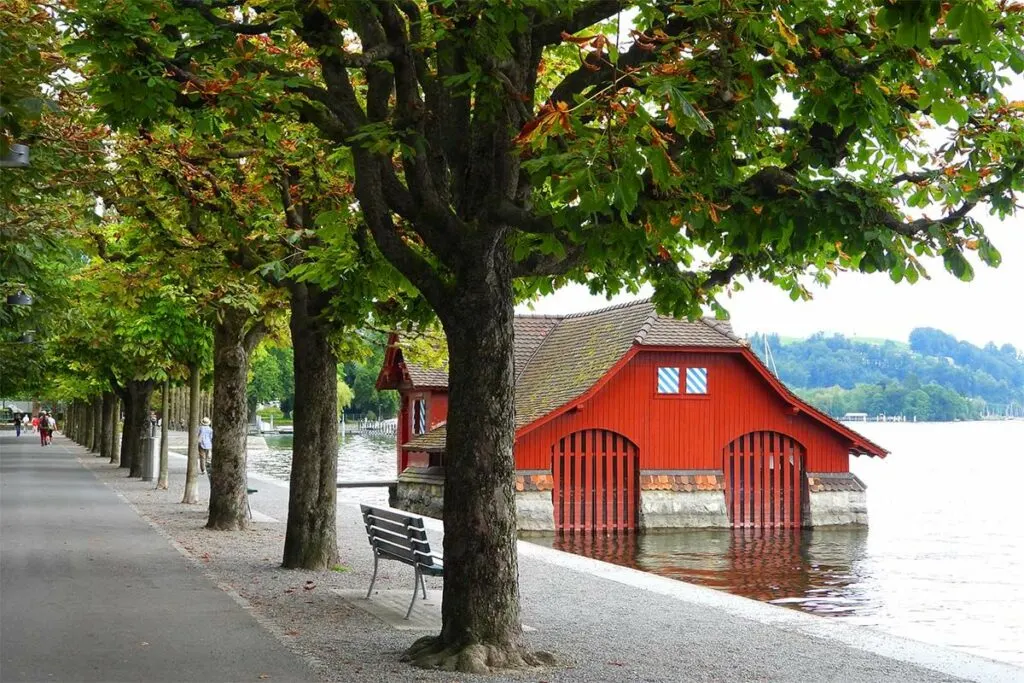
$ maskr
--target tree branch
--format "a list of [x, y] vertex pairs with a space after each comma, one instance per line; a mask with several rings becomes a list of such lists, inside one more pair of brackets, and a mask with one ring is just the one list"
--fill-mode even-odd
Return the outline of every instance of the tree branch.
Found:
[[531, 212], [516, 205], [510, 201], [505, 200], [493, 207], [490, 212], [490, 219], [495, 222], [499, 222], [516, 228], [527, 233], [565, 236], [565, 231], [558, 227], [547, 217], [538, 217]]
[[581, 266], [586, 260], [586, 251], [583, 245], [577, 244], [568, 247], [564, 256], [544, 255], [535, 252], [523, 260], [513, 265], [512, 271], [513, 277], [550, 276], [564, 275]]
[[622, 10], [622, 2], [618, 0], [592, 0], [578, 5], [570, 5], [568, 10], [557, 16], [537, 24], [532, 31], [534, 45], [545, 46], [557, 44], [562, 40], [562, 33], [574, 34], [583, 29], [610, 18]]
[[[249, 24], [230, 21], [217, 16], [212, 10], [214, 6], [207, 3], [202, 0], [176, 0], [176, 4], [182, 7], [197, 10], [201, 16], [213, 25], [240, 35], [260, 35], [270, 32], [274, 27], [274, 21], [257, 24]], [[224, 8], [222, 4], [219, 8]]]

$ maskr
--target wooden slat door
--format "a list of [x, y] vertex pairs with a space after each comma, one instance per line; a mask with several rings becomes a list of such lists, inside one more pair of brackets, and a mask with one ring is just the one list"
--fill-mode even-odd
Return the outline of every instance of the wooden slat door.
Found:
[[725, 475], [726, 503], [732, 526], [738, 528], [800, 528], [802, 524], [802, 493], [805, 478], [803, 469], [805, 456], [803, 446], [785, 434], [767, 431], [759, 431], [746, 434], [729, 443], [723, 450], [723, 470]]
[[556, 530], [572, 533], [611, 532], [628, 531], [636, 529], [639, 501], [639, 453], [635, 444], [619, 434], [605, 430], [586, 430], [571, 434], [559, 440], [552, 448], [553, 499]]

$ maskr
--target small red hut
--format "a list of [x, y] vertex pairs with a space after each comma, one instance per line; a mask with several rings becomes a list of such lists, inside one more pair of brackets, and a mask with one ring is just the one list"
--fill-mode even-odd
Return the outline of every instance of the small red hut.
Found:
[[[660, 316], [648, 300], [570, 316], [516, 315], [515, 330], [517, 508], [521, 530], [601, 531], [693, 527], [794, 527], [866, 523], [865, 486], [849, 470], [850, 455], [884, 457], [887, 451], [799, 399], [778, 380], [725, 322], [708, 319], [689, 321]], [[447, 369], [427, 369], [406, 356], [400, 339], [393, 334], [377, 384], [378, 389], [397, 389], [401, 395], [398, 437], [398, 507], [440, 517], [444, 480], [445, 423], [447, 415]]]

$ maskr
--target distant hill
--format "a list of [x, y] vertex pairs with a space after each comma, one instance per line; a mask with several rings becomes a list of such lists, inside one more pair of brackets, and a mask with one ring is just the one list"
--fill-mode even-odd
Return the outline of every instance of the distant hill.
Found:
[[[934, 328], [916, 328], [910, 335], [909, 343], [873, 338], [848, 338], [842, 335], [819, 333], [803, 340], [768, 334], [767, 339], [780, 378], [800, 395], [817, 407], [838, 418], [848, 412], [865, 412], [870, 414], [905, 415], [910, 419], [929, 420], [976, 419], [987, 415], [1024, 414], [1024, 353], [1011, 345], [979, 347]], [[752, 349], [764, 359], [765, 334], [751, 336]]]

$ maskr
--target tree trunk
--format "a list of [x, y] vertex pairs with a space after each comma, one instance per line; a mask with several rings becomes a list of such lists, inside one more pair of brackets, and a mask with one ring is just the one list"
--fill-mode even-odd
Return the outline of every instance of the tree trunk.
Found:
[[170, 400], [171, 390], [169, 384], [169, 380], [165, 379], [162, 386], [161, 426], [160, 431], [161, 438], [159, 460], [159, 471], [158, 480], [156, 488], [162, 490], [167, 490], [169, 487], [169, 440]]
[[513, 292], [508, 250], [498, 247], [491, 258], [480, 258], [478, 266], [464, 270], [451, 300], [436, 307], [447, 337], [449, 357], [449, 394], [443, 518], [445, 571], [441, 635], [421, 638], [403, 656], [418, 666], [482, 673], [495, 669], [518, 668], [554, 663], [551, 654], [527, 651], [522, 637], [517, 558], [514, 443]]
[[114, 408], [114, 395], [108, 391], [102, 394], [101, 403], [101, 427], [100, 450], [100, 456], [112, 461], [113, 451], [112, 415]]
[[142, 477], [142, 467], [143, 457], [151, 457], [152, 453], [143, 453], [143, 437], [148, 436], [150, 427], [149, 408], [154, 382], [150, 380], [131, 380], [126, 383], [126, 391], [131, 407], [126, 416], [126, 420], [124, 429], [125, 437], [121, 444], [129, 450], [122, 452], [122, 467], [127, 457], [129, 464], [129, 477]]
[[80, 443], [86, 449], [91, 450], [92, 440], [92, 434], [93, 424], [90, 418], [91, 416], [89, 411], [92, 402], [90, 397], [83, 402], [83, 413], [82, 417], [83, 429], [82, 439]]
[[102, 395], [96, 395], [92, 400], [90, 409], [91, 435], [90, 451], [96, 453], [98, 458], [102, 455], [101, 451], [102, 433]]
[[249, 313], [236, 309], [227, 309], [214, 329], [214, 391], [212, 469], [209, 517], [207, 528], [221, 530], [247, 529], [246, 472], [247, 410], [246, 391], [249, 355], [262, 334], [262, 325], [251, 327]]
[[319, 317], [327, 303], [327, 298], [315, 288], [299, 283], [291, 283], [291, 331], [294, 351], [295, 396], [293, 452], [289, 493], [289, 508], [282, 567], [324, 570], [337, 564], [336, 508], [338, 433], [337, 410], [337, 360], [327, 338], [327, 329]]
[[111, 424], [110, 428], [111, 438], [111, 458], [110, 463], [120, 465], [121, 461], [121, 445], [119, 435], [121, 420], [121, 402], [119, 397], [115, 392], [112, 399]]
[[121, 399], [123, 406], [123, 420], [120, 443], [119, 456], [119, 466], [122, 468], [130, 468], [132, 453], [131, 447], [128, 442], [130, 429], [127, 426], [132, 423], [133, 417], [133, 402], [126, 388], [121, 393]]
[[65, 428], [65, 434], [68, 438], [77, 443], [76, 430], [76, 419], [77, 401], [73, 401], [69, 407]]
[[185, 489], [182, 504], [195, 504], [199, 502], [198, 491], [198, 432], [200, 400], [199, 396], [200, 372], [197, 363], [190, 363], [189, 368], [189, 377], [188, 381], [189, 395], [187, 463]]

